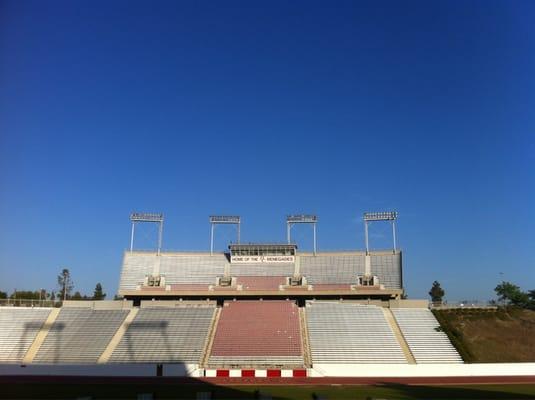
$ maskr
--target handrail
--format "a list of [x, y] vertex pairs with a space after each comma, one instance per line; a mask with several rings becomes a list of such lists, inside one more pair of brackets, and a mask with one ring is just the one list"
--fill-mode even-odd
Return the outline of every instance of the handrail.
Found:
[[41, 299], [43, 300], [35, 299], [13, 299], [7, 298], [9, 299], [0, 299], [0, 307], [47, 307], [51, 308], [56, 307], [61, 307], [63, 302], [62, 300], [51, 300]]

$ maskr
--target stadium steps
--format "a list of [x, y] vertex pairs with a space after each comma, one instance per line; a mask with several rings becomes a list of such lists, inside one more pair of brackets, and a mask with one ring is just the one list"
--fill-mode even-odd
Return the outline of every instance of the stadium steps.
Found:
[[394, 316], [389, 308], [383, 307], [382, 309], [386, 319], [390, 326], [398, 342], [399, 343], [407, 361], [410, 364], [416, 364], [416, 361], [400, 329]]
[[107, 363], [116, 347], [117, 347], [129, 326], [136, 316], [140, 308], [131, 308], [129, 313], [113, 337], [104, 351], [96, 362], [100, 364]]
[[307, 326], [306, 313], [304, 308], [300, 307], [299, 312], [301, 331], [301, 337], [302, 349], [305, 366], [308, 368], [312, 368], [312, 361], [309, 344], [310, 343], [308, 330]]
[[215, 335], [216, 328], [218, 324], [220, 318], [221, 312], [221, 308], [216, 308], [210, 327], [207, 337], [200, 366], [204, 368], [208, 365], [209, 356], [211, 352]]
[[40, 331], [38, 333], [34, 341], [28, 350], [23, 360], [23, 363], [32, 363], [34, 359], [42, 344], [46, 338], [49, 332], [50, 328], [54, 323], [61, 309], [59, 308], [52, 309]]

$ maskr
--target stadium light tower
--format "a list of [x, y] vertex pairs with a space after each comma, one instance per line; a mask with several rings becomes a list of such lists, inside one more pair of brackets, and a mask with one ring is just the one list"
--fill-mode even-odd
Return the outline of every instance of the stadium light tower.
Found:
[[155, 223], [159, 224], [158, 235], [158, 247], [157, 251], [159, 256], [161, 252], [162, 243], [163, 225], [164, 217], [162, 213], [137, 213], [135, 212], [130, 215], [130, 219], [132, 223], [131, 234], [130, 251], [133, 251], [135, 231], [135, 227], [136, 223]]
[[237, 226], [237, 243], [240, 244], [240, 232], [241, 220], [240, 216], [210, 216], [209, 219], [211, 225], [210, 242], [210, 254], [213, 255], [214, 241], [214, 234], [215, 226], [219, 224], [231, 224]]
[[391, 221], [392, 225], [393, 245], [393, 250], [395, 251], [397, 246], [396, 243], [396, 237], [395, 222], [397, 218], [398, 214], [396, 211], [389, 211], [387, 212], [366, 212], [363, 217], [365, 225], [365, 236], [366, 254], [369, 254], [369, 248], [368, 227], [368, 223], [374, 221]]
[[318, 220], [316, 215], [288, 215], [286, 220], [287, 224], [287, 241], [289, 245], [291, 242], [291, 227], [295, 224], [312, 224], [313, 230], [313, 254], [316, 255], [317, 249], [317, 244], [316, 225]]

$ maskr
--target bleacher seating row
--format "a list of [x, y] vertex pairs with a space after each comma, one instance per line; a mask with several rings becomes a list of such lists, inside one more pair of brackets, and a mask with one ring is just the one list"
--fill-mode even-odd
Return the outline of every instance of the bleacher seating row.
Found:
[[[109, 353], [106, 363], [179, 363], [198, 364], [204, 361], [210, 366], [305, 366], [305, 354], [310, 354], [312, 363], [407, 363], [405, 356], [381, 307], [372, 305], [360, 305], [352, 302], [308, 301], [301, 319], [299, 307], [292, 301], [275, 300], [271, 301], [227, 301], [220, 310], [212, 302], [144, 302], [139, 309], [124, 308], [102, 309], [97, 302], [93, 307], [70, 306], [62, 308], [52, 324], [46, 327], [48, 331], [32, 362], [42, 364], [97, 363], [104, 354]], [[463, 362], [444, 333], [438, 330], [438, 323], [430, 311], [423, 308], [391, 308], [392, 312], [407, 344], [417, 363], [438, 363]], [[51, 312], [49, 308], [0, 307], [0, 363], [21, 363]], [[303, 348], [308, 341], [308, 349]]]

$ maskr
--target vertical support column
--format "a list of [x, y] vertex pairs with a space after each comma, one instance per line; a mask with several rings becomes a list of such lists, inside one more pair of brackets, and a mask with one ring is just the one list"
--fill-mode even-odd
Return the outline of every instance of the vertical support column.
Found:
[[290, 244], [291, 244], [291, 236], [290, 232], [291, 228], [291, 225], [288, 221], [287, 224], [287, 243]]
[[364, 275], [367, 277], [371, 276], [371, 256], [368, 254], [366, 254], [365, 259], [365, 271]]
[[368, 256], [369, 252], [369, 248], [368, 231], [368, 223], [369, 222], [365, 221], [365, 243], [366, 253]]
[[157, 248], [157, 253], [159, 256], [161, 252], [163, 233], [163, 222], [164, 218], [163, 214], [149, 213], [139, 213], [135, 212], [130, 214], [130, 219], [132, 223], [131, 235], [130, 248], [130, 252], [132, 252], [134, 243], [135, 231], [135, 227], [136, 223], [140, 222], [149, 223], [159, 223], [158, 231]]
[[158, 244], [158, 255], [160, 255], [161, 251], [162, 244], [163, 228], [163, 220], [161, 220], [159, 224]]
[[396, 239], [396, 237], [395, 220], [392, 220], [392, 225], [393, 243], [393, 248], [394, 254], [397, 248]]
[[238, 216], [229, 216], [213, 215], [209, 217], [209, 221], [211, 225], [210, 242], [210, 254], [213, 255], [214, 249], [214, 243], [215, 225], [220, 224], [226, 224], [237, 225], [237, 242], [239, 245], [241, 238], [241, 218]]
[[314, 249], [313, 254], [314, 252], [314, 257], [316, 255], [317, 251], [316, 228], [316, 223], [313, 223], [313, 233]]
[[213, 239], [214, 237], [214, 225], [215, 224], [211, 223], [211, 227], [210, 242], [210, 254], [213, 255], [213, 251], [214, 243]]
[[133, 250], [134, 237], [135, 223], [136, 222], [132, 221], [131, 235], [130, 248], [130, 252], [134, 251]]

